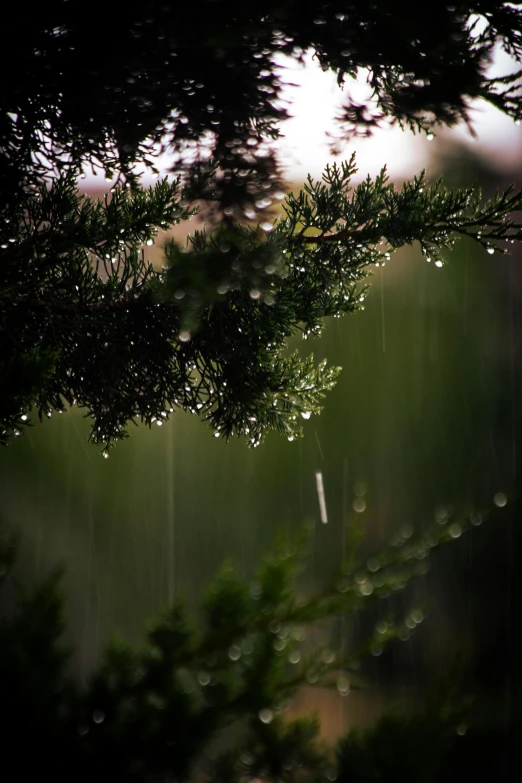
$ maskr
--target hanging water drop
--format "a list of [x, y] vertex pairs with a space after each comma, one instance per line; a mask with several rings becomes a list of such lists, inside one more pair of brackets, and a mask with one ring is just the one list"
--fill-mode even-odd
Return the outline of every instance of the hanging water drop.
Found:
[[273, 719], [273, 711], [267, 708], [265, 708], [259, 711], [259, 718], [263, 724], [270, 724]]

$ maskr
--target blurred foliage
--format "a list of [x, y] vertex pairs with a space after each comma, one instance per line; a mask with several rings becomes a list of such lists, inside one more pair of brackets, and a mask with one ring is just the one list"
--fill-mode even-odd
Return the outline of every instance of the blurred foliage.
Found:
[[[2, 71], [11, 73], [0, 94], [0, 191], [4, 194], [66, 169], [81, 174], [82, 166], [89, 165], [111, 175], [119, 172], [135, 184], [134, 163], [143, 161], [153, 168], [158, 147], [173, 154], [178, 171], [185, 168], [193, 195], [220, 205], [220, 215], [238, 214], [278, 187], [278, 164], [266, 141], [279, 135], [278, 123], [289, 115], [280, 102], [281, 83], [275, 59], [279, 54], [298, 56], [313, 48], [323, 69], [335, 71], [339, 83], [347, 86], [348, 97], [340, 119], [340, 133], [365, 132], [384, 120], [422, 130], [469, 120], [468, 103], [481, 96], [516, 120], [522, 118], [516, 73], [493, 79], [485, 73], [496, 45], [519, 60], [522, 50], [522, 11], [511, 3], [479, 0], [448, 5], [434, 2], [427, 11], [411, 7], [405, 15], [401, 0], [359, 1], [329, 0], [317, 7], [288, 0], [267, 0], [255, 5], [229, 0], [201, 0], [198, 9], [163, 0], [146, 0], [128, 11], [124, 24], [117, 15], [108, 19], [103, 2], [92, 0], [88, 15], [75, 3], [53, 0], [29, 17], [22, 8], [12, 5], [3, 22], [6, 38], [17, 39], [20, 28], [25, 32], [15, 51], [1, 53]], [[350, 96], [350, 79], [366, 69], [373, 96], [368, 105], [358, 105]], [[92, 46], [101, 36], [108, 49], [102, 65], [93, 57]], [[182, 151], [190, 152], [184, 164], [179, 156]]]
[[[357, 538], [336, 582], [326, 591], [304, 597], [296, 591], [295, 578], [302, 569], [308, 541], [283, 539], [261, 565], [254, 581], [242, 580], [231, 566], [225, 566], [208, 587], [198, 616], [190, 616], [180, 601], [170, 607], [149, 625], [146, 647], [138, 651], [116, 637], [108, 647], [86, 685], [82, 687], [66, 674], [67, 652], [60, 640], [64, 626], [64, 604], [57, 571], [31, 590], [17, 588], [16, 608], [0, 622], [0, 680], [5, 722], [2, 738], [3, 761], [23, 777], [43, 769], [56, 780], [176, 780], [205, 779], [227, 782], [259, 779], [275, 781], [371, 780], [383, 777], [391, 781], [435, 781], [464, 728], [465, 704], [455, 694], [452, 676], [427, 700], [425, 711], [410, 716], [400, 713], [388, 713], [371, 730], [348, 733], [334, 750], [320, 741], [317, 718], [286, 719], [284, 709], [301, 684], [332, 686], [345, 698], [353, 688], [363, 687], [359, 670], [361, 659], [391, 643], [408, 638], [425, 617], [420, 608], [398, 613], [396, 600], [416, 577], [425, 573], [430, 550], [455, 538], [453, 527], [435, 523], [409, 543], [394, 541], [368, 558], [361, 554]], [[12, 541], [1, 540], [2, 588], [9, 586], [14, 547]], [[378, 610], [378, 622], [362, 637], [353, 631], [374, 605]], [[332, 620], [343, 617], [351, 622], [343, 641], [328, 638]], [[315, 626], [322, 628], [321, 643], [311, 632]], [[465, 530], [473, 523], [463, 518], [458, 524]]]

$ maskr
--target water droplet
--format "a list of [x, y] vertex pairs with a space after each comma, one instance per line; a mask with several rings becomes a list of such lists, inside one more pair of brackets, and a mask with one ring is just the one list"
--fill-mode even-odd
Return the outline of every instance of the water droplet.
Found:
[[294, 436], [288, 436], [288, 441], [291, 442], [294, 440]]
[[458, 735], [463, 736], [466, 734], [467, 730], [467, 726], [464, 724], [460, 724], [457, 728], [456, 730]]
[[236, 645], [234, 645], [229, 648], [228, 654], [230, 659], [234, 661], [238, 661], [241, 656], [241, 649]]
[[420, 623], [424, 620], [424, 615], [421, 609], [416, 609], [411, 612], [411, 617], [415, 624], [419, 624]]
[[28, 419], [28, 416], [25, 414], [24, 413], [21, 417], [22, 420], [25, 421]]
[[301, 412], [301, 417], [306, 420], [308, 420], [311, 416], [311, 412], [309, 411], [305, 411]]
[[322, 653], [321, 655], [321, 659], [326, 665], [333, 663], [335, 659], [335, 655], [333, 651], [329, 649], [325, 649]]
[[428, 133], [426, 137], [428, 141], [432, 141], [434, 138], [434, 134], [432, 133]]
[[340, 694], [344, 696], [348, 695], [350, 692], [350, 683], [347, 677], [342, 675], [337, 678], [337, 688]]
[[93, 721], [97, 724], [99, 724], [103, 722], [105, 718], [105, 714], [102, 710], [98, 709], [94, 710], [92, 715], [93, 719]]
[[161, 426], [163, 425], [163, 421], [159, 419], [156, 421], [157, 425], [157, 426]]
[[449, 528], [449, 533], [451, 537], [455, 539], [460, 537], [462, 534], [462, 529], [461, 525], [457, 523], [453, 523]]
[[353, 509], [358, 513], [363, 513], [366, 509], [366, 500], [362, 497], [358, 497], [354, 499], [353, 504]]
[[493, 496], [493, 501], [496, 506], [500, 508], [504, 507], [507, 503], [507, 499], [506, 495], [502, 492], [498, 492]]
[[190, 331], [186, 330], [182, 330], [179, 334], [179, 338], [181, 342], [185, 343], [190, 341], [191, 339], [191, 335]]
[[209, 673], [204, 671], [203, 671], [198, 674], [198, 680], [199, 684], [203, 686], [207, 686], [210, 682], [211, 681], [211, 677]]
[[473, 512], [470, 516], [470, 520], [471, 522], [474, 526], [478, 526], [482, 524], [483, 519], [481, 514], [477, 512]]
[[494, 254], [495, 250], [494, 248], [490, 247], [486, 249], [489, 254]]
[[105, 459], [109, 458], [109, 452], [106, 450], [105, 449], [102, 453], [102, 454]]
[[441, 268], [443, 266], [443, 262], [441, 260], [437, 260], [435, 263], [435, 266]]
[[261, 294], [259, 290], [257, 289], [251, 289], [249, 293], [249, 295], [252, 299], [256, 300], [260, 298]]
[[289, 662], [292, 664], [298, 664], [301, 659], [301, 655], [299, 651], [295, 650], [293, 651], [292, 651], [288, 657]]
[[265, 708], [259, 711], [259, 718], [263, 724], [269, 724], [273, 719], [273, 711], [267, 708]]

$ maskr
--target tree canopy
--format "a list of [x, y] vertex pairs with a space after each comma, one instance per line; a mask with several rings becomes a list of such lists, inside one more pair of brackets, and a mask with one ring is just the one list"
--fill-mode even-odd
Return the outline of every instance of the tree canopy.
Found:
[[[522, 195], [511, 190], [485, 202], [474, 188], [448, 192], [439, 181], [430, 186], [423, 174], [397, 189], [383, 173], [354, 187], [355, 159], [327, 168], [320, 183], [309, 179], [302, 191], [283, 200], [284, 217], [275, 220], [270, 208], [285, 195], [276, 153], [269, 145], [288, 113], [282, 102], [278, 54], [300, 57], [312, 48], [322, 68], [334, 71], [347, 96], [339, 120], [338, 137], [370, 132], [377, 124], [394, 123], [422, 132], [470, 121], [470, 101], [482, 97], [518, 122], [522, 116], [520, 71], [497, 79], [487, 75], [496, 45], [522, 62], [522, 10], [518, 3], [478, 2], [405, 10], [397, 0], [328, 2], [317, 8], [290, 1], [255, 5], [205, 0], [197, 8], [147, 0], [121, 18], [106, 19], [102, 3], [91, 4], [87, 15], [71, 2], [52, 2], [29, 17], [13, 6], [3, 28], [20, 42], [15, 51], [2, 50], [5, 78], [0, 91], [0, 377], [0, 441], [20, 433], [35, 405], [41, 418], [76, 402], [94, 419], [90, 438], [107, 450], [126, 433], [129, 421], [163, 422], [179, 407], [205, 416], [218, 436], [244, 435], [256, 446], [266, 431], [277, 430], [292, 440], [301, 433], [300, 421], [318, 411], [339, 370], [287, 352], [287, 339], [298, 332], [307, 337], [319, 334], [325, 318], [361, 309], [371, 268], [386, 261], [396, 248], [418, 241], [424, 256], [438, 264], [458, 236], [469, 236], [492, 252], [522, 238], [522, 224], [512, 214], [522, 208]], [[185, 248], [172, 240], [166, 243], [164, 268], [155, 269], [147, 258], [147, 246], [157, 241], [158, 232], [190, 217], [197, 210], [208, 221], [206, 230], [192, 233]], [[117, 181], [102, 202], [80, 195], [77, 182], [88, 166]], [[135, 166], [140, 163], [153, 168], [161, 151], [171, 155], [173, 176], [148, 189], [141, 187]], [[350, 98], [351, 80], [365, 72], [374, 97], [366, 106]]]

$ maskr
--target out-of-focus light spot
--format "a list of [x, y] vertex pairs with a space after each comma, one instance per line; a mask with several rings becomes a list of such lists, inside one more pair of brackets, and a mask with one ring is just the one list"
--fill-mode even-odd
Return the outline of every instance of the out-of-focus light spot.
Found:
[[349, 680], [346, 676], [342, 675], [337, 678], [337, 689], [340, 694], [344, 696], [348, 695], [350, 692], [350, 684]]
[[453, 523], [449, 528], [449, 533], [451, 537], [455, 539], [460, 537], [462, 534], [462, 529], [461, 525], [457, 523]]
[[269, 724], [273, 719], [273, 711], [267, 708], [265, 708], [259, 711], [259, 718], [263, 724]]
[[363, 513], [366, 509], [366, 502], [364, 498], [362, 497], [356, 497], [353, 502], [353, 509], [358, 513]]
[[507, 504], [507, 499], [506, 495], [502, 492], [496, 492], [493, 498], [493, 501], [496, 506], [500, 508], [505, 507]]

